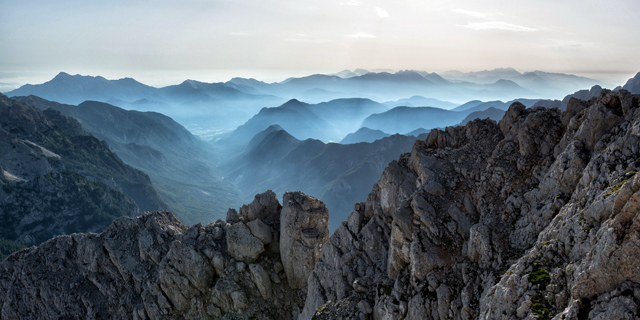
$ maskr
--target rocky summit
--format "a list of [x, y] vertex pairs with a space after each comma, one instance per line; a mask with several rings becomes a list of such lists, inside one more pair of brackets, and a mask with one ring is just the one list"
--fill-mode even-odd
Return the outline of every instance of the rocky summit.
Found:
[[389, 164], [365, 201], [354, 204], [354, 210], [329, 238], [328, 213], [322, 201], [298, 192], [285, 193], [281, 205], [272, 191], [257, 195], [252, 203], [228, 212], [226, 221], [186, 227], [169, 212], [146, 213], [138, 218], [119, 217], [102, 234], [77, 234], [56, 237], [38, 246], [21, 250], [0, 263], [0, 317], [4, 319], [112, 318], [165, 319], [184, 318], [261, 319], [637, 319], [640, 315], [640, 176], [640, 97], [622, 89], [616, 92], [605, 90], [587, 102], [571, 97], [565, 111], [541, 107], [527, 108], [518, 102], [512, 104], [501, 121], [475, 120], [461, 126], [431, 131], [426, 140], [415, 141], [412, 151]]

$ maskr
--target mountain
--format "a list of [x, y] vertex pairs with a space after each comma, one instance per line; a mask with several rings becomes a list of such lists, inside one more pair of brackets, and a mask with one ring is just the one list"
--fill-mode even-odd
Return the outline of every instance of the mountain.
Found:
[[241, 153], [231, 158], [221, 166], [226, 173], [225, 180], [233, 182], [244, 194], [244, 199], [251, 199], [255, 194], [268, 189], [280, 194], [288, 190], [302, 190], [307, 194], [323, 199], [331, 213], [330, 226], [333, 231], [352, 208], [353, 202], [365, 196], [370, 190], [371, 185], [379, 176], [385, 165], [400, 153], [409, 151], [416, 139], [412, 136], [395, 135], [368, 143], [343, 144], [331, 143], [326, 144], [318, 140], [309, 139], [301, 141], [295, 138], [281, 127], [274, 125], [255, 135]]
[[[286, 192], [280, 204], [272, 190], [256, 195], [252, 203], [229, 211], [226, 221], [186, 227], [169, 212], [151, 212], [135, 218], [119, 218], [102, 234], [79, 234], [57, 237], [40, 246], [23, 249], [0, 263], [0, 303], [4, 319], [60, 317], [93, 318], [135, 314], [151, 318], [308, 319], [637, 319], [638, 308], [640, 252], [638, 248], [640, 181], [637, 153], [640, 96], [621, 90], [615, 93], [606, 90], [590, 102], [571, 98], [566, 110], [526, 107], [518, 102], [513, 103], [501, 121], [475, 120], [461, 126], [434, 131], [386, 167], [367, 197], [356, 203], [349, 215], [328, 238], [328, 208], [318, 199], [299, 192]], [[324, 173], [309, 171], [307, 177]], [[274, 127], [266, 136], [279, 131]]]
[[570, 94], [564, 97], [561, 102], [561, 110], [566, 110], [566, 108], [571, 98], [574, 98], [582, 100], [588, 100], [592, 98], [597, 97], [601, 94], [603, 88], [598, 85], [596, 85], [587, 90], [579, 90], [572, 94]]
[[431, 98], [427, 98], [420, 96], [413, 96], [409, 98], [405, 98], [394, 101], [388, 101], [383, 103], [390, 109], [394, 107], [401, 106], [415, 107], [426, 106], [438, 108], [443, 109], [454, 109], [457, 105], [453, 103], [436, 99]]
[[246, 79], [239, 79], [231, 80], [235, 83], [251, 86], [263, 93], [285, 98], [298, 98], [313, 103], [341, 98], [355, 97], [366, 98], [377, 101], [393, 101], [414, 96], [424, 96], [439, 100], [452, 101], [457, 101], [474, 98], [491, 99], [511, 99], [526, 96], [537, 96], [538, 94], [507, 79], [498, 78], [490, 82], [475, 83], [469, 82], [452, 82], [435, 73], [420, 71], [404, 70], [396, 72], [390, 71], [350, 73], [345, 77], [317, 74], [299, 78], [290, 78], [282, 82], [269, 84], [250, 81]]
[[566, 95], [567, 92], [573, 92], [586, 87], [591, 87], [595, 85], [604, 85], [608, 86], [608, 84], [598, 80], [569, 74], [538, 71], [527, 72], [521, 73], [512, 68], [496, 68], [498, 69], [466, 73], [455, 71], [444, 72], [439, 74], [449, 81], [461, 83], [466, 82], [477, 84], [491, 84], [501, 79], [511, 81], [519, 85], [536, 93], [538, 97], [545, 97], [560, 98]]
[[183, 221], [190, 223], [202, 222], [207, 223], [223, 217], [229, 207], [239, 203], [239, 193], [233, 185], [220, 179], [220, 173], [214, 171], [221, 157], [207, 143], [194, 136], [190, 132], [167, 116], [153, 112], [142, 112], [125, 110], [105, 103], [90, 101], [84, 102], [77, 106], [60, 104], [32, 96], [14, 98], [44, 110], [49, 108], [60, 112], [79, 121], [85, 129], [99, 139], [105, 141], [124, 162], [148, 174], [159, 194]]
[[524, 105], [529, 108], [536, 104], [540, 99], [515, 99], [505, 102], [499, 101], [492, 101], [484, 102], [475, 106], [471, 108], [468, 108], [464, 111], [468, 113], [469, 112], [483, 111], [489, 108], [494, 108], [506, 111], [510, 105], [516, 102], [522, 103]]
[[272, 125], [278, 125], [284, 128], [298, 138], [303, 139], [312, 138], [322, 139], [326, 141], [333, 139], [333, 130], [332, 125], [325, 121], [310, 109], [310, 105], [299, 101], [295, 99], [293, 99], [278, 107], [272, 108], [264, 108], [257, 114], [235, 130], [230, 135], [230, 139], [238, 141], [248, 141], [256, 134]]
[[91, 100], [106, 101], [112, 99], [117, 99], [129, 101], [138, 100], [144, 98], [152, 100], [157, 97], [157, 89], [143, 84], [131, 78], [125, 78], [117, 80], [108, 80], [100, 76], [93, 77], [91, 76], [71, 75], [61, 72], [51, 80], [39, 85], [32, 85], [28, 84], [12, 91], [6, 93], [7, 96], [22, 96], [35, 95], [50, 100], [56, 101], [61, 103], [78, 104], [86, 100]]
[[343, 137], [357, 129], [362, 120], [373, 113], [384, 111], [389, 109], [384, 105], [368, 99], [356, 98], [348, 99], [338, 99], [316, 104], [309, 104], [293, 99], [280, 106], [273, 108], [264, 108], [244, 124], [240, 126], [223, 139], [240, 142], [249, 140], [256, 134], [272, 125], [278, 125], [298, 139], [318, 139], [326, 142], [335, 141], [340, 141]]
[[452, 109], [450, 110], [453, 111], [465, 111], [469, 109], [473, 108], [483, 103], [482, 101], [478, 100], [473, 100], [468, 102], [467, 102]]
[[348, 134], [345, 138], [340, 141], [340, 144], [352, 144], [362, 142], [373, 142], [380, 139], [390, 136], [391, 135], [379, 130], [374, 130], [364, 127], [362, 127], [355, 132]]
[[397, 107], [382, 113], [372, 115], [368, 117], [362, 122], [361, 126], [392, 133], [406, 133], [419, 128], [424, 128], [429, 129], [439, 127], [443, 127], [456, 124], [466, 117], [467, 113], [456, 112], [437, 108], [427, 107]]
[[78, 232], [98, 232], [107, 227], [118, 216], [137, 214], [141, 209], [147, 211], [167, 208], [166, 204], [160, 199], [146, 174], [127, 165], [104, 143], [87, 133], [78, 122], [54, 110], [42, 111], [28, 104], [0, 95], [0, 184], [2, 188], [0, 195], [0, 229], [1, 238], [24, 245], [38, 244], [56, 235]]
[[482, 111], [476, 111], [471, 113], [461, 121], [459, 125], [462, 126], [466, 125], [467, 123], [476, 119], [486, 119], [488, 118], [495, 121], [500, 121], [503, 117], [506, 111], [499, 109], [493, 108], [492, 106], [487, 109]]
[[623, 87], [623, 89], [627, 90], [633, 94], [640, 94], [640, 72], [633, 77], [634, 78], [629, 79]]
[[72, 75], [61, 72], [50, 81], [37, 85], [25, 85], [15, 90], [6, 93], [10, 96], [25, 96], [34, 95], [49, 100], [65, 104], [77, 105], [87, 100], [111, 103], [122, 108], [145, 111], [156, 111], [167, 115], [199, 135], [207, 136], [222, 131], [233, 129], [248, 119], [263, 107], [280, 104], [285, 101], [280, 98], [264, 94], [250, 86], [228, 85], [224, 83], [207, 83], [191, 80], [186, 80], [180, 84], [159, 88], [148, 86], [129, 78], [114, 80], [108, 80], [100, 76], [94, 77], [90, 76]]

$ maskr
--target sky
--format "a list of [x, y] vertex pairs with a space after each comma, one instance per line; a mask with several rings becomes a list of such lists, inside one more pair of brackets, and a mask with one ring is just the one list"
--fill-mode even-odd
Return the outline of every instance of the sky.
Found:
[[109, 79], [132, 77], [147, 84], [161, 86], [192, 79], [209, 82], [226, 81], [235, 76], [252, 77], [266, 81], [279, 81], [291, 76], [300, 76], [316, 73], [332, 73], [347, 69], [409, 69], [439, 72], [450, 70], [477, 71], [510, 66], [522, 72], [538, 70], [576, 74], [620, 84], [640, 71], [640, 0], [584, 0], [488, 1], [482, 0], [446, 1], [432, 0], [382, 1], [353, 0], [291, 1], [259, 0], [148, 0], [107, 1], [87, 0], [22, 0], [0, 2], [0, 91], [27, 83], [42, 83], [62, 71], [73, 74], [101, 75]]

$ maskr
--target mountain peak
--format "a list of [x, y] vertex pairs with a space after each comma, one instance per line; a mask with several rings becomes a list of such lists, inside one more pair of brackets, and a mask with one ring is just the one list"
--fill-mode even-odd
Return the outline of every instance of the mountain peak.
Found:
[[67, 79], [72, 77], [71, 75], [65, 72], [60, 72], [51, 80], [56, 80]]

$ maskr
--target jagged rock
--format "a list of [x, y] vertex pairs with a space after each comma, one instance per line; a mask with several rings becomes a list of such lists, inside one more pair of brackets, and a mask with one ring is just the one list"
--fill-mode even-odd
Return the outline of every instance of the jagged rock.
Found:
[[263, 219], [276, 216], [281, 211], [282, 207], [278, 201], [276, 195], [273, 191], [270, 190], [264, 193], [256, 195], [254, 200], [251, 204], [247, 205], [243, 205], [240, 209], [239, 213], [239, 217], [246, 223], [252, 221], [256, 219]]
[[258, 288], [262, 296], [265, 300], [269, 300], [271, 296], [271, 281], [269, 275], [260, 264], [250, 264], [249, 267], [251, 274], [252, 279]]
[[[248, 227], [242, 221], [231, 225], [221, 221], [204, 226], [198, 224], [189, 228], [181, 224], [175, 216], [168, 212], [154, 212], [135, 218], [122, 218], [115, 220], [107, 230], [100, 234], [78, 234], [54, 238], [37, 247], [28, 248], [11, 256], [0, 264], [0, 315], [1, 319], [46, 318], [95, 318], [100, 317], [170, 319], [182, 318], [271, 319], [292, 319], [292, 314], [303, 306], [303, 291], [289, 287], [288, 281], [272, 282], [270, 272], [277, 278], [282, 269], [279, 255], [259, 250], [264, 244], [252, 235]], [[279, 226], [279, 212], [273, 218], [258, 212], [275, 226]]]
[[251, 263], [257, 259], [260, 254], [264, 251], [264, 243], [252, 235], [248, 227], [244, 224], [238, 224], [230, 225], [227, 229], [226, 237], [229, 254], [235, 259], [243, 262]]
[[239, 216], [236, 210], [230, 207], [227, 213], [226, 220], [227, 223], [232, 224], [239, 222]]
[[272, 232], [270, 227], [259, 219], [255, 219], [257, 220], [253, 220], [246, 224], [250, 230], [253, 236], [254, 236], [260, 240], [266, 245], [272, 242]]
[[330, 217], [325, 205], [319, 200], [299, 192], [287, 192], [283, 197], [284, 206], [280, 215], [281, 224], [280, 235], [280, 249], [282, 262], [289, 284], [293, 288], [302, 288], [306, 286], [308, 277], [320, 256], [321, 250], [329, 237], [328, 221]]
[[[425, 141], [417, 141], [412, 151], [388, 166], [361, 209], [356, 211], [334, 232], [309, 278], [305, 307], [299, 319], [325, 315], [328, 309], [335, 318], [357, 318], [365, 302], [373, 308], [373, 319], [572, 319], [637, 318], [640, 294], [638, 287], [640, 212], [640, 178], [635, 178], [640, 165], [640, 111], [637, 98], [622, 89], [615, 93], [604, 89], [588, 102], [570, 98], [565, 111], [513, 104], [499, 124], [486, 120], [475, 120], [462, 127], [433, 130]], [[366, 277], [369, 281], [348, 282], [353, 277]], [[340, 289], [344, 282], [354, 284], [351, 290]], [[369, 292], [362, 289], [363, 283], [370, 286]], [[359, 211], [365, 212], [361, 221]], [[351, 309], [338, 306], [353, 305]]]

